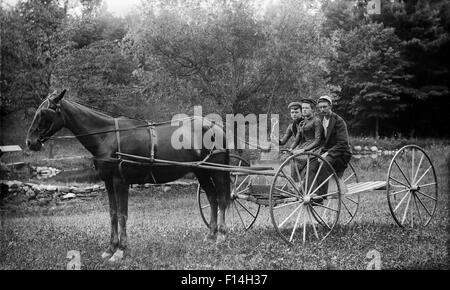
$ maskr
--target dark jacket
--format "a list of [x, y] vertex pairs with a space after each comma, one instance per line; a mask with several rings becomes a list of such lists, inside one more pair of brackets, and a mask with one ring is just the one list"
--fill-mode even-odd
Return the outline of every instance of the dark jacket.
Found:
[[[347, 128], [345, 121], [338, 115], [332, 112], [330, 118], [328, 126], [326, 132], [327, 133], [324, 137], [324, 141], [322, 149], [322, 153], [327, 152], [330, 157], [337, 158], [342, 157], [347, 158], [351, 157], [351, 152]], [[324, 117], [320, 117], [321, 123], [322, 123]]]
[[296, 137], [299, 123], [303, 120], [303, 118], [299, 118], [291, 123], [286, 130], [286, 132], [282, 139], [279, 140], [279, 145], [285, 145], [290, 138], [293, 137], [295, 138]]

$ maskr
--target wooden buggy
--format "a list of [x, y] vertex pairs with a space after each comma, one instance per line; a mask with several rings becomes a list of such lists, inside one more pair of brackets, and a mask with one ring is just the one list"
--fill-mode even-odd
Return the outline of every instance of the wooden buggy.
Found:
[[[298, 241], [315, 240], [323, 241], [330, 234], [338, 223], [345, 225], [353, 220], [359, 208], [361, 192], [385, 193], [392, 218], [401, 227], [427, 226], [436, 211], [438, 192], [438, 184], [434, 167], [430, 158], [423, 149], [415, 145], [407, 145], [398, 150], [390, 162], [385, 180], [361, 181], [351, 163], [345, 171], [343, 176], [340, 180], [331, 165], [319, 155], [308, 152], [292, 155], [284, 160], [274, 159], [249, 162], [238, 155], [231, 155], [229, 168], [231, 181], [231, 203], [226, 213], [228, 223], [249, 230], [257, 219], [261, 207], [269, 207], [271, 221], [280, 237], [287, 243], [291, 245]], [[197, 198], [201, 216], [206, 225], [209, 226], [209, 205], [204, 192], [199, 186], [197, 190]], [[331, 173], [317, 183], [321, 169]], [[320, 165], [314, 173], [310, 167], [315, 161]], [[319, 191], [324, 186], [326, 194], [318, 195]], [[313, 173], [313, 178], [308, 176]]]

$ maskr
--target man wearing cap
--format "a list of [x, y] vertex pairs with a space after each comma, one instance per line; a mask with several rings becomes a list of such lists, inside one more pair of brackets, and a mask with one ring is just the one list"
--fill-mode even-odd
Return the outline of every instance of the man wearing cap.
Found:
[[[285, 145], [289, 139], [293, 136], [295, 138], [297, 135], [298, 126], [301, 120], [302, 120], [301, 113], [301, 103], [297, 102], [291, 102], [288, 106], [292, 120], [293, 120], [286, 130], [285, 134], [282, 139], [279, 140], [279, 145]], [[292, 146], [296, 144], [291, 144], [290, 150], [291, 150], [296, 146]]]
[[[344, 172], [347, 167], [352, 155], [350, 148], [347, 126], [343, 118], [332, 111], [332, 99], [328, 96], [321, 96], [318, 100], [318, 107], [321, 123], [323, 127], [323, 136], [324, 140], [320, 153], [334, 168], [340, 180]], [[320, 172], [318, 177], [317, 184], [320, 184], [332, 173], [325, 169]], [[320, 195], [326, 194], [327, 186], [323, 186], [318, 193]], [[315, 173], [319, 165], [316, 161], [311, 168]]]

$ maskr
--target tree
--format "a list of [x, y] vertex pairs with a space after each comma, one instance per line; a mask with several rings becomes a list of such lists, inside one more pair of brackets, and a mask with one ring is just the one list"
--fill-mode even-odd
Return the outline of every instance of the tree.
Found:
[[337, 57], [330, 62], [330, 70], [332, 71], [331, 82], [338, 84], [343, 88], [339, 94], [349, 113], [356, 117], [357, 123], [367, 125], [367, 120], [374, 120], [375, 130], [375, 137], [379, 137], [379, 120], [392, 118], [400, 111], [405, 109], [405, 104], [400, 103], [400, 97], [408, 93], [408, 88], [404, 85], [411, 76], [405, 74], [406, 63], [400, 58], [400, 42], [392, 28], [386, 28], [381, 24], [370, 23], [356, 28], [341, 36], [340, 44], [337, 48]]
[[[260, 13], [251, 2], [235, 1], [203, 1], [199, 0], [170, 4], [153, 1], [142, 8], [143, 14], [140, 20], [132, 26], [124, 42], [138, 64], [142, 74], [148, 77], [147, 88], [154, 88], [161, 75], [172, 80], [171, 84], [177, 83], [177, 102], [182, 91], [185, 97], [181, 102], [187, 106], [202, 103], [206, 112], [227, 113], [249, 113], [286, 112], [286, 106], [288, 102], [305, 96], [314, 95], [325, 86], [323, 80], [324, 67], [323, 58], [330, 51], [326, 41], [319, 32], [321, 17], [311, 13], [296, 1], [287, 1], [273, 6], [264, 13]], [[168, 94], [166, 98], [174, 98]]]
[[2, 110], [5, 103], [4, 109], [9, 112], [22, 108], [32, 107], [38, 104], [42, 97], [47, 95], [51, 86], [51, 78], [55, 60], [60, 51], [62, 39], [60, 32], [66, 17], [66, 1], [60, 3], [56, 0], [30, 0], [18, 2], [11, 10], [6, 11], [2, 9], [2, 30], [2, 42], [1, 46], [2, 54]]

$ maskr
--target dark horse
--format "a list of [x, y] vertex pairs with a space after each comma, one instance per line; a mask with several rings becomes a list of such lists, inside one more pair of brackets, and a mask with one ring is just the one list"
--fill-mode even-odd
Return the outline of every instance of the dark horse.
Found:
[[[123, 161], [116, 153], [118, 152], [151, 158], [182, 162], [193, 162], [203, 160], [210, 155], [208, 162], [224, 164], [229, 164], [229, 155], [228, 150], [219, 150], [217, 154], [211, 154], [212, 149], [185, 149], [175, 150], [171, 144], [171, 137], [174, 131], [181, 128], [168, 123], [154, 126], [150, 126], [144, 121], [124, 117], [114, 118], [103, 113], [74, 102], [62, 99], [66, 90], [58, 94], [54, 93], [48, 96], [38, 108], [28, 131], [26, 142], [29, 149], [35, 151], [40, 150], [44, 142], [64, 127], [70, 130], [82, 144], [94, 157], [94, 163], [100, 178], [105, 182], [105, 186], [108, 193], [111, 224], [111, 234], [109, 248], [102, 254], [102, 258], [109, 258], [113, 262], [121, 259], [127, 246], [126, 222], [128, 215], [128, 193], [130, 184], [155, 183], [166, 183], [180, 178], [189, 172], [193, 172], [207, 195], [211, 208], [210, 229], [207, 239], [225, 240], [227, 229], [225, 223], [225, 212], [230, 200], [229, 172], [154, 163], [142, 164]], [[202, 125], [202, 137], [208, 128]]]

